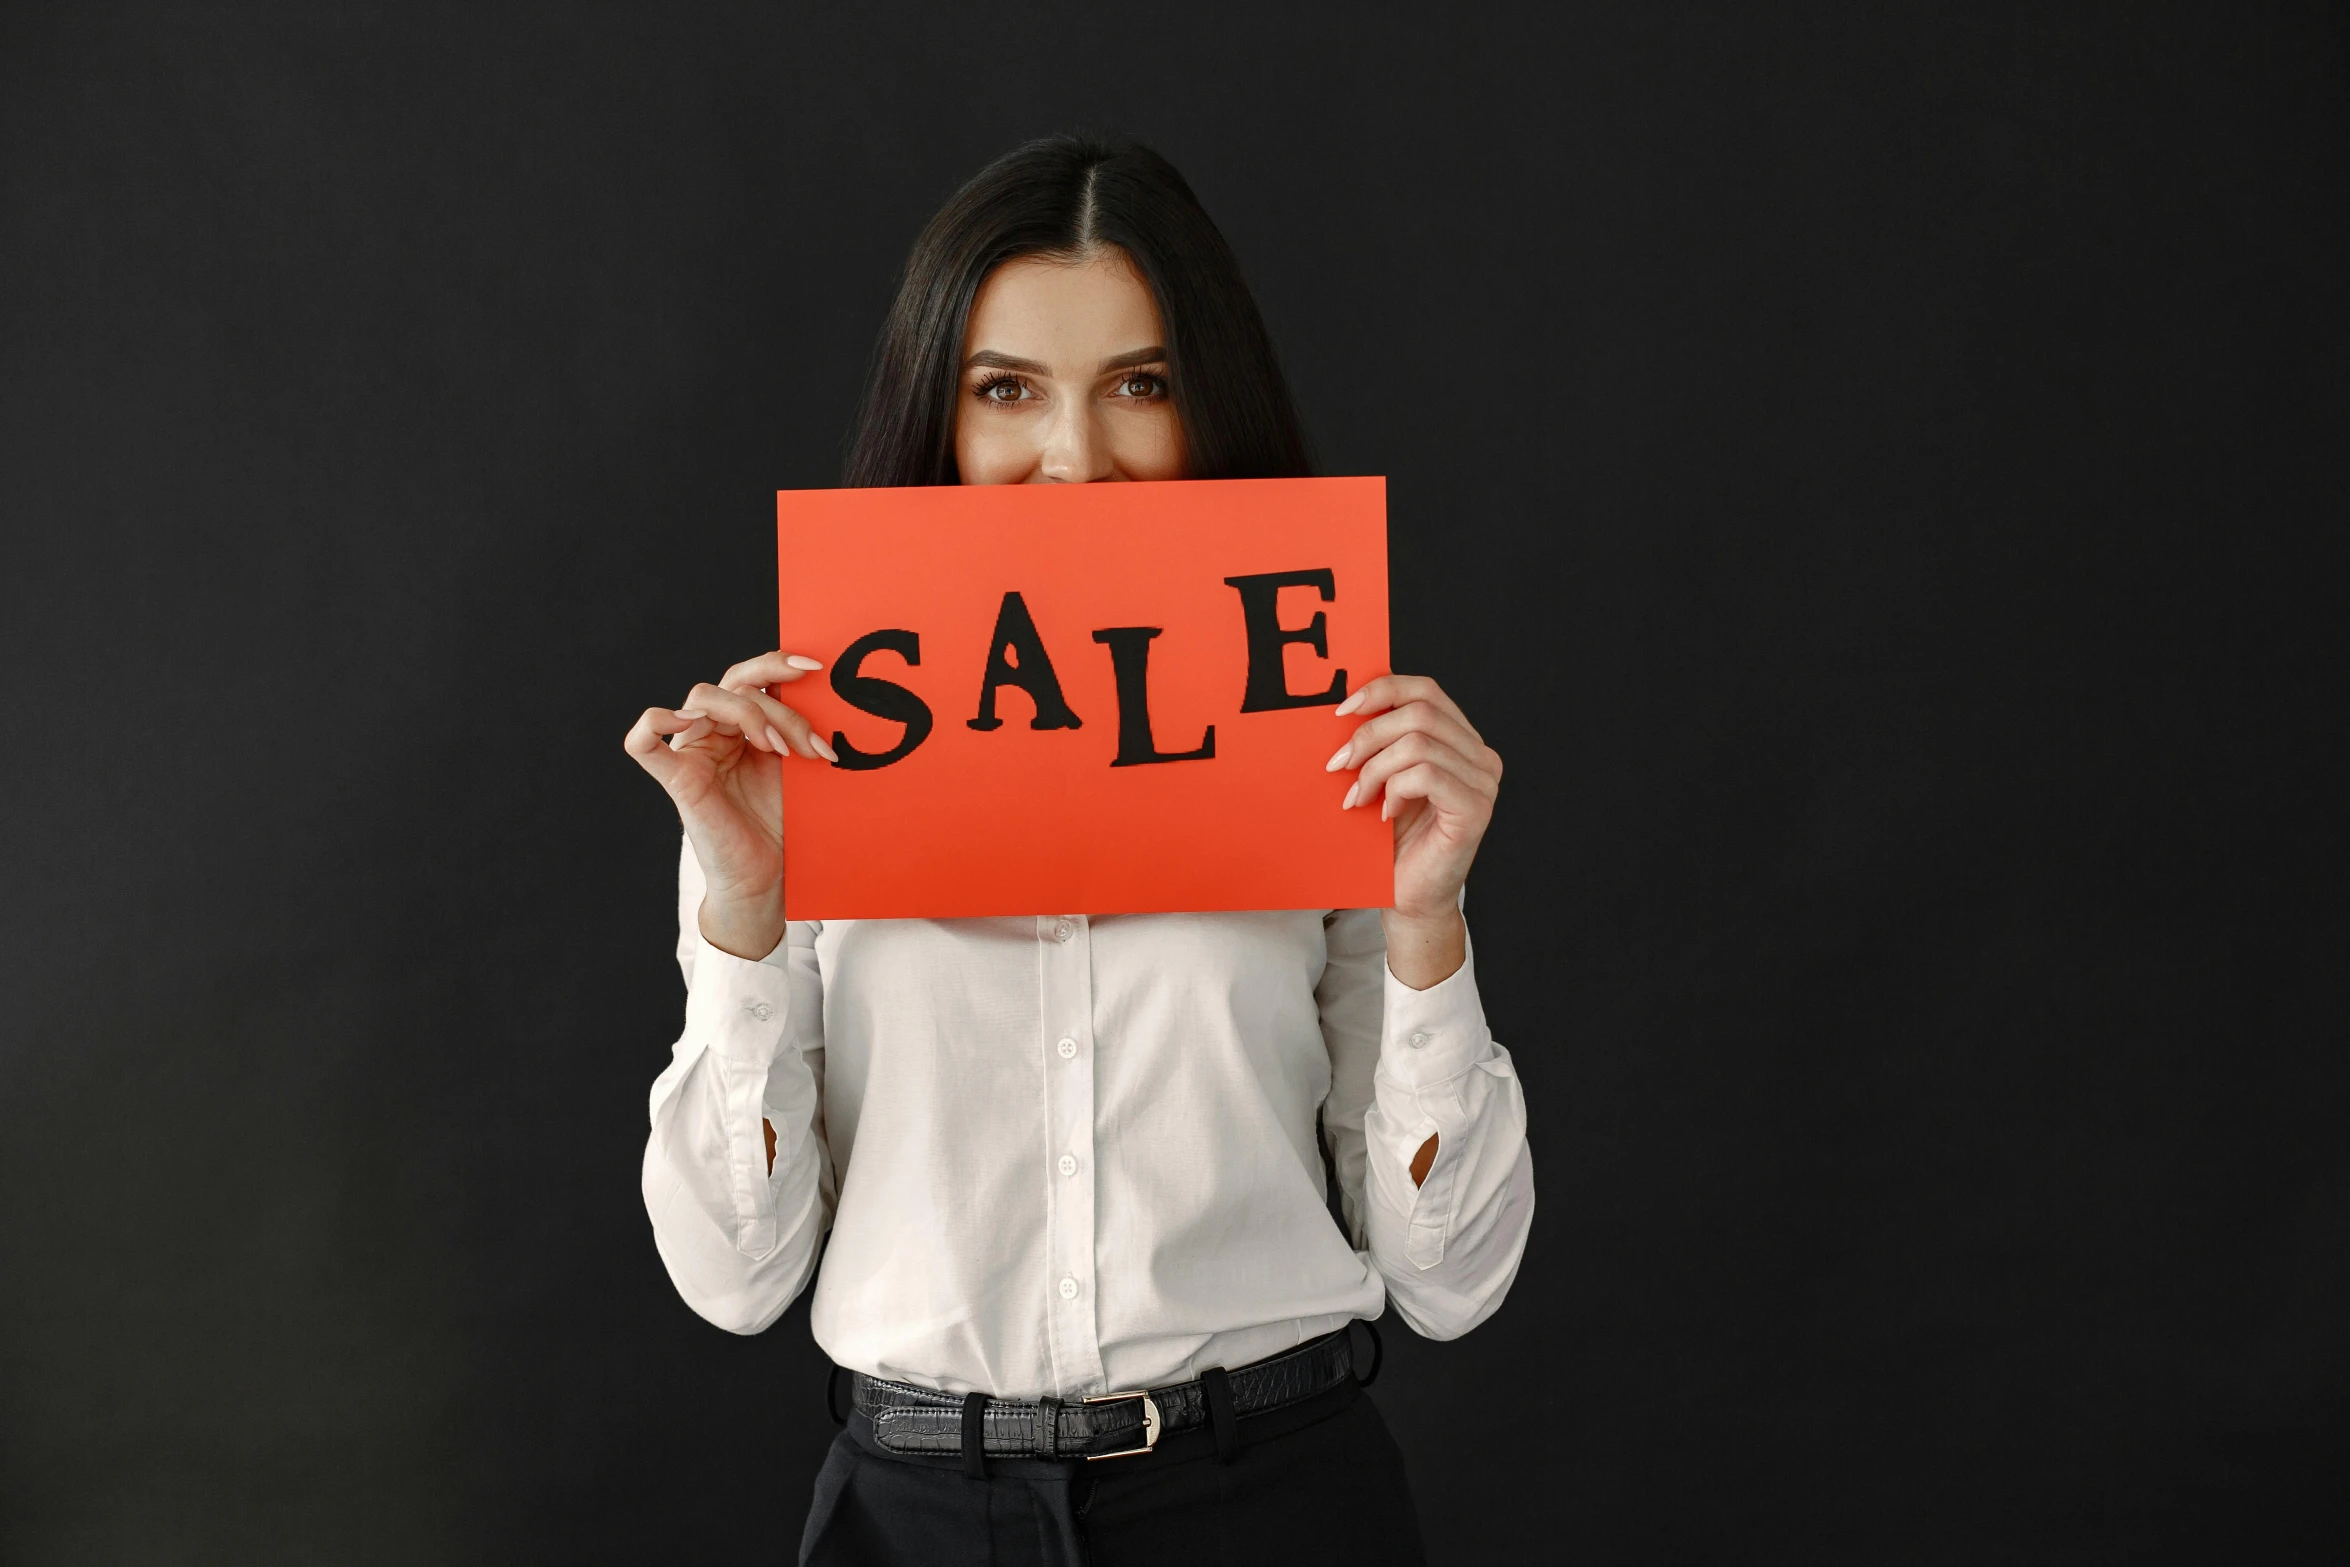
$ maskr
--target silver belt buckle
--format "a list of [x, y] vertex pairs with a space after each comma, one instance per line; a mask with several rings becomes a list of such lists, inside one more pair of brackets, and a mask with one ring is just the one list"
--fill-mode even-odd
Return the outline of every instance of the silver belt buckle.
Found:
[[1088, 1461], [1146, 1454], [1154, 1450], [1161, 1428], [1161, 1415], [1155, 1401], [1146, 1390], [1111, 1393], [1083, 1398], [1081, 1402], [1088, 1405], [1137, 1398], [1141, 1400], [1144, 1414], [1144, 1445], [1115, 1452], [1085, 1455]]

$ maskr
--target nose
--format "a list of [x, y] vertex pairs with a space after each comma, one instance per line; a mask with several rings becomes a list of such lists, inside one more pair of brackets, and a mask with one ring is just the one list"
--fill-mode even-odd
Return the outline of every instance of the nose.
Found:
[[1092, 482], [1109, 477], [1113, 467], [1110, 444], [1096, 427], [1092, 409], [1081, 399], [1064, 399], [1051, 415], [1038, 461], [1038, 476], [1044, 482], [1075, 483]]

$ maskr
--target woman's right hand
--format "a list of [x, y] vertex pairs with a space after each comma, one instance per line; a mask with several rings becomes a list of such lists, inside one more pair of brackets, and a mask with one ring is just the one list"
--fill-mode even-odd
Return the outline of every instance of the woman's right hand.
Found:
[[678, 709], [647, 708], [627, 734], [623, 747], [669, 792], [705, 878], [706, 891], [699, 915], [701, 933], [713, 946], [753, 961], [769, 955], [784, 937], [781, 760], [786, 753], [831, 764], [838, 757], [802, 716], [776, 698], [776, 690], [823, 666], [817, 659], [775, 650], [732, 666], [717, 684], [696, 684]]

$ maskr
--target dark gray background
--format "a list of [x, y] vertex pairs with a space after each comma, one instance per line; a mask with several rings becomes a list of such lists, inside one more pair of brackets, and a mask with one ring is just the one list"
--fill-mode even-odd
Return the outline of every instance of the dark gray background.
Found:
[[693, 1319], [662, 1276], [635, 1189], [647, 1087], [676, 1028], [672, 813], [617, 746], [633, 714], [772, 640], [771, 491], [832, 482], [868, 346], [915, 228], [957, 182], [1020, 137], [1079, 123], [1139, 131], [1185, 168], [1252, 273], [1330, 470], [1392, 477], [1398, 663], [1443, 677], [1511, 766], [1472, 899], [1488, 1006], [1526, 1081], [1543, 1204], [1517, 1290], [1494, 1322], [1450, 1346], [1392, 1333], [1382, 1386], [1439, 1562], [1494, 1561], [1515, 1545], [1585, 1562], [2293, 1560], [2340, 1546], [2350, 1168], [2345, 1159], [2342, 693], [2326, 642], [2344, 573], [2346, 23], [2339, 7], [1523, 8], [1005, 5], [209, 10], [13, 4], [0, 14], [0, 631], [8, 727], [0, 947], [0, 1558], [10, 1563], [783, 1561], [829, 1428], [803, 1308], [748, 1342]]

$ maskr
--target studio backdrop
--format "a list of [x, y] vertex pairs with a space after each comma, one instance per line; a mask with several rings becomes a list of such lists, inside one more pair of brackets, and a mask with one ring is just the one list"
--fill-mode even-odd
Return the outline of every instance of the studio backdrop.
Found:
[[0, 11], [0, 764], [0, 1559], [12, 1564], [788, 1561], [830, 1425], [804, 1301], [764, 1336], [735, 1339], [692, 1316], [662, 1274], [637, 1189], [649, 1086], [678, 1030], [674, 810], [619, 748], [630, 719], [775, 640], [774, 492], [834, 485], [872, 340], [917, 227], [964, 177], [1024, 137], [1077, 126], [1140, 134], [1185, 170], [1257, 288], [1327, 473], [1388, 480], [1395, 665], [1441, 678], [1508, 764], [1467, 902], [1489, 1018], [1525, 1083], [1539, 1207], [1521, 1275], [1496, 1318], [1449, 1344], [1388, 1328], [1377, 1401], [1404, 1449], [1437, 1562], [2297, 1562], [2340, 1550], [2349, 1230], [2339, 653], [2344, 551], [2346, 30], [2342, 8], [1016, 5], [201, 7], [19, 3]]

